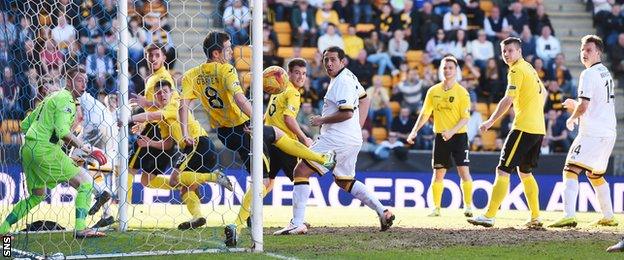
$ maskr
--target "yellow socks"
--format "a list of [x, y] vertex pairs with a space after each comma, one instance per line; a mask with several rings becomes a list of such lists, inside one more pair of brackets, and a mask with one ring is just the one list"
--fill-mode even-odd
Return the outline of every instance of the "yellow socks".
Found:
[[510, 176], [505, 176], [497, 175], [493, 188], [492, 193], [488, 207], [485, 217], [490, 218], [494, 218], [502, 202], [505, 198], [509, 190], [510, 182]]
[[300, 142], [293, 139], [285, 135], [284, 135], [273, 143], [275, 146], [284, 152], [295, 157], [312, 161], [322, 164], [324, 164], [326, 161], [325, 157], [321, 154], [315, 152], [311, 150]]
[[524, 187], [524, 191], [526, 199], [528, 203], [528, 206], [531, 212], [531, 219], [535, 219], [535, 218], [539, 217], [540, 212], [539, 205], [539, 189], [536, 181], [533, 175], [526, 177], [520, 179]]
[[444, 188], [443, 183], [441, 180], [440, 182], [434, 181], [431, 186], [433, 195], [433, 199], [435, 208], [439, 208], [441, 207], [441, 203], [442, 195]]
[[199, 185], [203, 184], [207, 182], [216, 182], [218, 175], [214, 173], [199, 173], [188, 171], [182, 171], [179, 176], [180, 183], [184, 186], [189, 187], [196, 184]]
[[200, 199], [194, 191], [190, 191], [185, 193], [182, 195], [182, 202], [186, 205], [187, 209], [194, 219], [202, 217], [200, 207], [201, 202]]
[[470, 208], [472, 205], [472, 191], [473, 193], [472, 181], [463, 181], [462, 179], [461, 183], [461, 187], [463, 195], [463, 199], [464, 207], [466, 208]]
[[163, 189], [167, 190], [171, 190], [175, 189], [169, 184], [169, 178], [161, 175], [157, 175], [151, 179], [148, 184], [147, 187], [152, 188]]
[[[235, 224], [237, 228], [237, 231], [240, 233], [241, 230], [247, 226], [246, 222], [250, 215], [252, 200], [252, 190], [250, 186], [249, 188], [245, 194], [240, 208], [239, 213], [235, 221]], [[268, 193], [267, 189], [264, 185], [263, 188], [263, 198]]]
[[133, 189], [132, 188], [134, 180], [134, 175], [129, 172], [128, 171], [127, 178], [127, 188], [128, 186], [127, 195], [127, 203], [131, 204], [132, 200], [132, 193]]

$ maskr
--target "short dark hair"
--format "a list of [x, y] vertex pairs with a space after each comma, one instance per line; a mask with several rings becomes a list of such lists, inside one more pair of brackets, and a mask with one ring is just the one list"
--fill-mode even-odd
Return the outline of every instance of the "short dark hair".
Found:
[[86, 74], [86, 70], [84, 66], [85, 65], [79, 65], [68, 69], [66, 75], [66, 79], [70, 80], [76, 76], [76, 74], [80, 73], [82, 74]]
[[509, 37], [505, 39], [500, 43], [501, 46], [505, 46], [511, 44], [515, 44], [519, 47], [521, 47], [522, 42], [520, 38], [514, 37]]
[[147, 45], [145, 49], [145, 52], [148, 53], [152, 51], [157, 49], [161, 51], [164, 55], [166, 53], [165, 46], [161, 43], [152, 43], [148, 45]]
[[159, 81], [154, 85], [154, 89], [157, 90], [161, 89], [161, 88], [166, 86], [170, 88], [171, 89], [172, 89], [172, 85], [169, 81], [165, 80], [161, 80]]
[[307, 61], [301, 58], [295, 58], [290, 61], [289, 62], [287, 66], [288, 66], [288, 71], [291, 72], [294, 68], [295, 67], [301, 67], [306, 68], [307, 66]]
[[338, 53], [338, 56], [341, 60], [345, 58], [346, 57], [345, 54], [344, 50], [337, 46], [332, 46], [323, 51], [323, 55], [324, 57], [327, 52], [333, 52]]
[[459, 65], [457, 59], [452, 55], [447, 55], [441, 60], [441, 64], [444, 64], [445, 62], [449, 62], [449, 61], [454, 63], [456, 67]]
[[220, 50], [224, 47], [223, 46], [226, 41], [230, 40], [230, 35], [222, 31], [214, 30], [215, 31], [210, 31], [206, 37], [205, 38], [203, 44], [203, 50], [205, 54], [208, 59], [212, 59], [212, 52], [216, 50]]
[[597, 49], [601, 52], [603, 52], [604, 48], [604, 44], [602, 39], [599, 36], [595, 35], [585, 35], [581, 40], [581, 44], [583, 45], [589, 43], [594, 43]]

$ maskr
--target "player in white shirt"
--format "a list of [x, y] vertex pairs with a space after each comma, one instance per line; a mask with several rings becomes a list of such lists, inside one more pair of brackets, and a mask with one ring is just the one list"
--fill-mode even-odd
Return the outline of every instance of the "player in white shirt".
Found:
[[[334, 46], [326, 49], [323, 53], [323, 62], [326, 70], [331, 79], [327, 92], [324, 98], [324, 104], [321, 116], [313, 116], [309, 123], [314, 126], [321, 126], [321, 133], [310, 149], [316, 152], [322, 153], [334, 151], [336, 155], [336, 164], [333, 170], [334, 180], [337, 185], [361, 201], [367, 206], [376, 211], [379, 217], [382, 231], [387, 230], [393, 223], [395, 216], [387, 209], [381, 203], [366, 187], [362, 182], [355, 180], [355, 170], [357, 157], [363, 142], [361, 128], [367, 116], [370, 103], [365, 91], [354, 74], [345, 67], [346, 63], [345, 52], [341, 48]], [[305, 210], [310, 193], [309, 177], [315, 173], [322, 175], [331, 170], [317, 163], [302, 159], [297, 165], [294, 172], [293, 205], [293, 218], [290, 224], [284, 228], [274, 233], [275, 235], [294, 234], [303, 234], [307, 232], [307, 227], [304, 223]]]
[[603, 216], [595, 225], [608, 226], [614, 226], [618, 224], [614, 218], [609, 185], [604, 178], [610, 156], [616, 140], [616, 126], [614, 82], [610, 72], [600, 61], [604, 46], [602, 40], [596, 35], [587, 35], [582, 38], [581, 42], [580, 57], [583, 64], [586, 68], [580, 75], [578, 91], [578, 101], [568, 98], [564, 103], [564, 107], [571, 107], [574, 111], [566, 123], [568, 129], [572, 131], [577, 123], [579, 127], [579, 133], [572, 144], [568, 153], [563, 171], [565, 187], [563, 202], [565, 214], [563, 218], [550, 225], [550, 227], [575, 227], [577, 223], [575, 216], [579, 186], [578, 181], [578, 175], [584, 171], [595, 191]]

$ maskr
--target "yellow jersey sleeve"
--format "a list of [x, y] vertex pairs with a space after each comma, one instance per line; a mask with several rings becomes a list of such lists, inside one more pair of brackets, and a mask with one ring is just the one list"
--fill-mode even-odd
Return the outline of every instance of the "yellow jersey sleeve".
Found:
[[198, 92], [194, 83], [194, 78], [197, 76], [195, 72], [195, 68], [187, 72], [183, 75], [181, 88], [182, 92], [181, 98], [184, 99], [191, 99], [189, 100], [197, 99], [199, 96]]
[[238, 93], [243, 93], [243, 92], [238, 76], [238, 74], [235, 68], [230, 64], [225, 64], [221, 66], [221, 73], [223, 73], [224, 77], [224, 82], [223, 82], [227, 89], [232, 95], [233, 96]]
[[423, 106], [421, 109], [421, 114], [426, 115], [431, 115], [433, 111], [434, 106], [433, 104], [433, 100], [432, 96], [434, 91], [434, 87], [432, 86], [427, 92], [425, 98], [423, 105]]
[[298, 91], [297, 92], [294, 88], [289, 90], [287, 94], [284, 106], [284, 110], [283, 114], [286, 115], [296, 118], [300, 107], [301, 101], [300, 95]]
[[522, 86], [523, 82], [523, 71], [519, 68], [515, 67], [511, 67], [513, 68], [510, 68], [507, 76], [508, 80], [508, 84], [507, 89], [505, 95], [508, 96], [512, 97], [516, 97], [520, 87]]
[[463, 90], [463, 93], [460, 94], [460, 118], [465, 119], [469, 119], [470, 117], [470, 112], [471, 102], [469, 93], [464, 89], [460, 86]]

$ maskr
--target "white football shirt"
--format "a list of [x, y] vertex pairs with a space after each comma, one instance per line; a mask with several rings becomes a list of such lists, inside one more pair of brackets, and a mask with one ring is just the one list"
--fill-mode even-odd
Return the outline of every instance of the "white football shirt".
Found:
[[360, 124], [358, 107], [360, 98], [366, 95], [365, 91], [354, 74], [345, 67], [336, 77], [332, 78], [329, 84], [327, 92], [324, 98], [324, 103], [322, 111], [322, 116], [327, 116], [335, 113], [340, 110], [353, 110], [354, 112], [352, 117], [344, 121], [336, 123], [324, 124], [321, 127], [321, 134], [320, 138], [339, 144], [352, 145], [362, 145], [362, 137]]
[[589, 105], [587, 111], [580, 117], [579, 128], [579, 134], [582, 135], [598, 137], [609, 137], [616, 136], [616, 129], [615, 100], [614, 83], [611, 74], [605, 66], [601, 63], [597, 63], [586, 69], [580, 74], [578, 93], [578, 98], [589, 100]]

